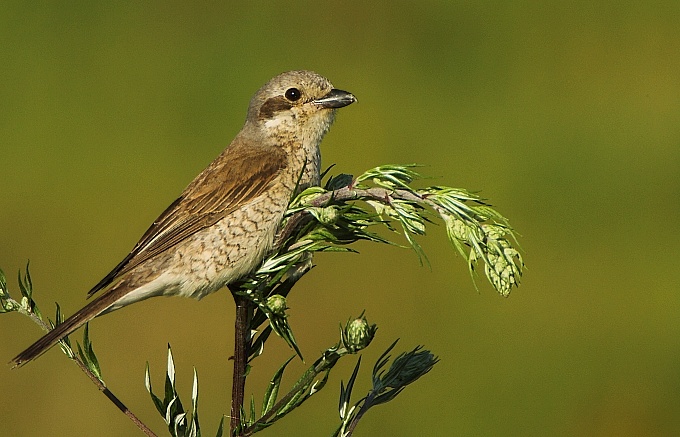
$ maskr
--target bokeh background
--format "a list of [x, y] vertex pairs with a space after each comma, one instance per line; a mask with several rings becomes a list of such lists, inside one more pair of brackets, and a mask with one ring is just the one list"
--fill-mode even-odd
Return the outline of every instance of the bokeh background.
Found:
[[[229, 142], [242, 125], [250, 95], [272, 76], [288, 69], [314, 69], [357, 96], [359, 103], [343, 110], [323, 145], [323, 163], [352, 174], [383, 163], [422, 163], [431, 183], [480, 190], [518, 229], [528, 268], [522, 286], [504, 300], [480, 277], [477, 291], [439, 226], [421, 240], [433, 266], [421, 268], [410, 250], [362, 244], [360, 255], [324, 254], [290, 299], [291, 321], [308, 363], [338, 338], [338, 324], [363, 311], [381, 329], [365, 355], [356, 394], [368, 389], [371, 364], [397, 336], [402, 351], [424, 343], [442, 362], [395, 401], [369, 412], [354, 435], [579, 436], [680, 436], [680, 297], [678, 268], [680, 190], [680, 10], [676, 1], [527, 2], [453, 1], [240, 2], [235, 4], [180, 2], [52, 2], [37, 4], [9, 1], [0, 5], [0, 264], [16, 294], [16, 274], [30, 258], [37, 300], [50, 315], [57, 300], [68, 315], [85, 304], [85, 292], [128, 252], [150, 223]], [[173, 346], [180, 389], [189, 400], [193, 365], [199, 371], [203, 435], [214, 435], [221, 414], [229, 412], [233, 303], [223, 291], [198, 302], [185, 299], [152, 299], [94, 321], [90, 331], [109, 387], [161, 436], [165, 429], [144, 388], [144, 364], [149, 361], [156, 387], [162, 387], [167, 342]], [[3, 436], [53, 435], [141, 435], [56, 348], [21, 370], [0, 369], [0, 401]], [[351, 375], [352, 357], [335, 369], [327, 388], [305, 406], [261, 435], [328, 436], [337, 424], [338, 386]], [[0, 361], [7, 361], [41, 334], [26, 317], [0, 315]], [[267, 379], [290, 351], [274, 338], [266, 356], [257, 361], [248, 388], [259, 400]], [[306, 367], [295, 361], [289, 381]]]

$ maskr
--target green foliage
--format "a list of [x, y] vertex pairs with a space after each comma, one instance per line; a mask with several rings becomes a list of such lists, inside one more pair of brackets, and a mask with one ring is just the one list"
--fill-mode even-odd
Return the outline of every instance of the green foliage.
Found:
[[[425, 235], [426, 225], [438, 216], [445, 224], [449, 240], [466, 261], [472, 274], [477, 263], [483, 262], [486, 276], [494, 288], [503, 296], [508, 296], [513, 285], [518, 287], [524, 265], [520, 254], [510, 242], [516, 239], [506, 219], [476, 195], [463, 189], [440, 186], [417, 189], [411, 188], [410, 184], [421, 177], [414, 169], [415, 165], [385, 165], [366, 171], [355, 179], [345, 173], [329, 178], [324, 187], [309, 187], [290, 202], [277, 250], [268, 257], [257, 271], [247, 277], [241, 285], [239, 293], [246, 296], [257, 305], [258, 309], [249, 328], [260, 333], [253, 341], [257, 345], [250, 359], [262, 353], [265, 342], [272, 330], [282, 338], [301, 356], [283, 306], [274, 311], [271, 307], [273, 295], [285, 298], [295, 282], [309, 270], [312, 256], [315, 252], [353, 251], [346, 246], [360, 240], [396, 244], [372, 231], [378, 225], [394, 231], [393, 222], [399, 223], [404, 235], [421, 260], [427, 259], [415, 237]], [[267, 319], [269, 324], [266, 330], [260, 328]]]
[[373, 339], [377, 329], [376, 325], [370, 325], [362, 313], [357, 319], [350, 319], [345, 326], [340, 328], [340, 341], [335, 345], [327, 349], [299, 378], [289, 391], [281, 399], [277, 398], [285, 369], [293, 357], [289, 358], [277, 371], [271, 379], [263, 400], [260, 418], [256, 417], [254, 406], [252, 407], [249, 415], [243, 414], [241, 427], [243, 436], [247, 436], [266, 428], [285, 416], [321, 390], [326, 384], [331, 370], [343, 356], [357, 353], [369, 345]]
[[17, 301], [11, 297], [4, 272], [0, 268], [0, 313], [17, 312], [33, 317], [42, 322], [42, 316], [35, 302], [32, 297], [33, 291], [33, 286], [29, 267], [31, 262], [27, 262], [26, 269], [23, 275], [20, 270], [18, 273], [18, 281], [21, 297], [20, 301]]
[[[55, 322], [49, 319], [45, 321], [39, 308], [33, 297], [33, 283], [30, 272], [30, 263], [27, 262], [25, 273], [18, 272], [18, 281], [21, 298], [20, 302], [12, 298], [8, 289], [4, 272], [0, 271], [0, 313], [13, 312], [18, 312], [29, 317], [45, 331], [49, 331], [64, 320], [58, 302], [56, 306]], [[89, 338], [89, 330], [86, 323], [83, 339], [83, 348], [77, 343], [78, 355], [74, 352], [68, 336], [62, 338], [59, 342], [62, 351], [71, 359], [77, 361], [91, 371], [91, 375], [103, 383], [101, 376], [101, 370], [96, 356]]]
[[[513, 286], [518, 287], [524, 265], [521, 254], [512, 246], [516, 239], [507, 219], [475, 194], [463, 189], [440, 186], [414, 189], [409, 184], [422, 177], [413, 169], [416, 165], [385, 165], [367, 171], [353, 180], [347, 175], [342, 174], [328, 181], [325, 188], [313, 187], [306, 190], [291, 202], [287, 220], [294, 221], [302, 214], [312, 216], [299, 230], [293, 239], [296, 243], [291, 246], [285, 246], [266, 261], [254, 280], [261, 280], [259, 275], [275, 269], [280, 273], [313, 252], [334, 250], [349, 251], [345, 245], [361, 240], [397, 244], [369, 230], [376, 226], [383, 226], [393, 231], [395, 222], [399, 224], [407, 241], [422, 260], [428, 260], [415, 237], [425, 235], [427, 225], [438, 216], [445, 225], [450, 242], [466, 261], [472, 275], [479, 261], [484, 264], [485, 275], [495, 289], [503, 296], [508, 296]], [[363, 201], [370, 209], [361, 206], [355, 201]]]
[[484, 270], [487, 278], [495, 289], [503, 296], [508, 296], [513, 286], [518, 286], [524, 266], [521, 255], [512, 245], [508, 237], [517, 242], [507, 219], [497, 212], [480, 197], [475, 194], [463, 189], [440, 186], [433, 186], [422, 189], [412, 189], [409, 184], [422, 176], [410, 169], [416, 165], [405, 166], [390, 165], [375, 168], [366, 172], [357, 178], [357, 188], [371, 189], [370, 185], [363, 182], [370, 180], [374, 186], [390, 190], [384, 198], [373, 198], [367, 201], [380, 215], [399, 222], [408, 241], [421, 259], [425, 256], [422, 249], [415, 239], [415, 235], [425, 235], [425, 225], [432, 221], [428, 209], [436, 213], [445, 224], [449, 240], [468, 263], [471, 274], [477, 262], [481, 260], [484, 264]]
[[33, 290], [33, 286], [29, 266], [30, 262], [27, 262], [25, 273], [23, 277], [19, 271], [18, 274], [18, 282], [22, 298], [21, 301], [21, 305], [22, 309], [30, 313], [34, 313], [38, 318], [42, 318], [41, 314], [34, 301], [32, 297]]
[[[410, 184], [420, 178], [413, 166], [385, 165], [368, 170], [355, 179], [345, 173], [329, 178], [324, 187], [311, 187], [291, 201], [273, 252], [262, 263], [259, 269], [231, 287], [233, 292], [246, 297], [255, 307], [248, 328], [252, 334], [247, 349], [247, 372], [254, 360], [263, 353], [265, 344], [273, 331], [302, 358], [287, 316], [287, 296], [297, 281], [311, 269], [312, 256], [318, 252], [354, 252], [348, 245], [360, 240], [397, 245], [394, 241], [378, 234], [374, 229], [383, 227], [394, 233], [397, 225], [421, 261], [428, 259], [415, 237], [426, 235], [426, 226], [438, 218], [444, 223], [449, 241], [466, 261], [472, 275], [477, 264], [482, 261], [487, 279], [502, 296], [508, 296], [512, 288], [518, 286], [524, 265], [520, 253], [512, 245], [516, 240], [508, 221], [476, 195], [465, 190], [442, 186], [414, 189]], [[240, 423], [235, 431], [240, 436], [246, 437], [268, 427], [288, 414], [326, 386], [331, 370], [342, 357], [357, 353], [369, 346], [376, 334], [377, 326], [369, 324], [363, 313], [358, 318], [350, 318], [341, 329], [338, 343], [324, 351], [283, 396], [281, 386], [284, 373], [294, 356], [286, 360], [273, 375], [263, 397], [259, 416], [252, 397], [248, 411], [240, 404]], [[346, 386], [341, 381], [339, 410], [341, 422], [334, 435], [346, 437], [351, 435], [359, 420], [370, 408], [392, 400], [409, 385], [431, 370], [438, 360], [431, 352], [418, 347], [398, 355], [387, 368], [396, 340], [378, 360], [373, 369], [372, 389], [357, 402], [351, 405], [352, 394], [361, 363], [360, 356]], [[201, 437], [198, 416], [198, 377], [194, 368], [190, 411], [185, 410], [175, 385], [175, 365], [169, 345], [163, 399], [156, 395], [152, 389], [148, 362], [145, 374], [145, 384], [153, 402], [173, 437]], [[55, 322], [45, 323], [33, 297], [33, 284], [27, 264], [25, 273], [17, 275], [22, 300], [18, 302], [10, 297], [4, 274], [0, 270], [0, 312], [19, 312], [29, 316], [47, 331], [64, 320], [57, 303]], [[86, 323], [82, 346], [78, 343], [76, 355], [67, 336], [59, 342], [62, 350], [105, 391], [100, 366], [89, 337], [89, 327]], [[224, 434], [224, 415], [218, 426], [217, 437]], [[150, 436], [143, 424], [137, 425]]]
[[[167, 366], [164, 389], [164, 396], [162, 400], [153, 392], [151, 382], [150, 372], [148, 362], [147, 363], [145, 375], [145, 382], [146, 388], [149, 393], [156, 408], [165, 421], [171, 436], [176, 437], [200, 437], [201, 434], [198, 417], [198, 379], [196, 370], [194, 369], [193, 377], [192, 394], [191, 398], [192, 402], [191, 413], [185, 411], [179, 395], [176, 389], [175, 380], [175, 366], [170, 345], [168, 345], [168, 351]], [[223, 421], [221, 421], [218, 430], [217, 437], [221, 437], [223, 430]]]
[[[60, 340], [59, 344], [61, 349], [69, 358], [74, 359], [75, 355], [68, 335]], [[50, 329], [54, 329], [55, 326], [61, 323], [63, 323], [64, 319], [60, 306], [57, 302], [56, 304], [56, 308], [55, 323], [49, 321]], [[89, 338], [88, 341], [83, 343], [89, 343]], [[101, 380], [101, 377], [97, 378]], [[89, 337], [89, 331], [88, 334]]]
[[15, 306], [11, 299], [7, 288], [7, 284], [6, 277], [1, 268], [0, 270], [0, 313], [12, 312], [19, 310]]
[[82, 361], [94, 376], [98, 379], [103, 382], [102, 375], [98, 360], [94, 352], [92, 344], [89, 338], [89, 323], [86, 322], [83, 335], [83, 346], [77, 343], [78, 355]]
[[397, 340], [383, 353], [374, 366], [372, 379], [373, 386], [366, 396], [350, 407], [350, 401], [354, 384], [360, 365], [360, 358], [358, 361], [346, 387], [341, 383], [341, 388], [339, 412], [341, 423], [334, 435], [345, 437], [351, 434], [360, 418], [372, 407], [381, 404], [391, 401], [409, 385], [430, 371], [439, 360], [431, 352], [424, 350], [419, 346], [409, 352], [400, 354], [392, 363], [387, 371], [383, 370], [390, 360], [389, 352], [396, 346]]
[[[422, 261], [427, 259], [415, 237], [425, 235], [426, 225], [438, 216], [445, 224], [449, 240], [466, 261], [472, 274], [477, 263], [482, 261], [487, 279], [502, 296], [507, 296], [513, 286], [518, 286], [524, 265], [521, 256], [511, 243], [515, 238], [507, 220], [476, 195], [466, 190], [440, 186], [414, 190], [409, 184], [422, 177], [410, 166], [386, 165], [369, 170], [355, 179], [345, 174], [329, 178], [324, 188], [312, 186], [292, 200], [279, 239], [278, 250], [270, 255], [258, 270], [244, 280], [239, 292], [258, 305], [250, 327], [253, 332], [262, 332], [254, 341], [250, 360], [260, 355], [271, 332], [275, 332], [300, 354], [287, 318], [285, 297], [297, 280], [309, 271], [312, 255], [317, 252], [352, 251], [347, 245], [360, 240], [397, 244], [372, 231], [377, 225], [394, 231], [393, 223], [398, 223], [406, 239]], [[249, 435], [271, 425], [324, 386], [332, 366], [344, 355], [358, 352], [370, 343], [377, 328], [368, 324], [363, 315], [351, 321], [341, 331], [341, 342], [326, 351], [278, 403], [274, 403], [280, 388], [281, 378], [290, 359], [283, 364], [272, 379], [264, 399], [261, 417], [257, 420], [253, 401], [249, 416], [242, 412], [241, 435]], [[373, 390], [351, 409], [348, 405], [359, 362], [346, 388], [341, 386], [341, 425], [338, 430], [343, 436], [350, 435], [357, 422], [371, 407], [392, 400], [408, 385], [429, 371], [438, 360], [428, 351], [418, 348], [398, 356], [387, 371], [383, 370], [389, 359], [386, 354], [393, 348], [393, 344], [374, 367]], [[263, 330], [259, 329], [267, 319], [270, 324]]]

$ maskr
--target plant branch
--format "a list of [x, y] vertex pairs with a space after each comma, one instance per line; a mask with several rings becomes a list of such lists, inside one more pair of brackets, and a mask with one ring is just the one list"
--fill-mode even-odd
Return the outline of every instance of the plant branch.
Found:
[[[107, 388], [104, 382], [96, 375], [91, 370], [77, 354], [73, 351], [68, 343], [62, 341], [61, 346], [65, 352], [75, 363], [78, 367], [95, 385], [100, 392], [101, 392], [148, 437], [157, 437], [118, 397]], [[44, 331], [48, 332], [53, 328], [38, 315], [27, 306], [23, 305], [7, 295], [3, 299], [6, 303], [15, 307], [18, 312], [29, 317], [32, 321], [40, 326]]]
[[249, 327], [253, 313], [254, 305], [246, 296], [240, 295], [237, 291], [239, 287], [237, 285], [230, 287], [236, 306], [235, 328], [234, 359], [230, 425], [231, 435], [239, 435], [241, 428], [241, 413], [243, 409], [248, 361], [251, 339]]
[[[282, 397], [272, 408], [251, 425], [243, 431], [242, 437], [248, 437], [260, 430], [262, 426], [267, 424], [269, 420], [273, 418], [283, 410], [291, 410], [290, 405], [296, 401], [300, 403], [305, 399], [302, 395], [314, 382], [315, 378], [324, 372], [328, 372], [342, 356], [346, 355], [349, 352], [343, 347], [336, 347], [328, 350], [310, 367], [296, 383], [287, 394]], [[277, 417], [276, 420], [281, 417]]]
[[[302, 228], [312, 230], [307, 235], [299, 236], [297, 244], [306, 244], [310, 251], [326, 250], [329, 246], [323, 246], [323, 242], [341, 246], [362, 239], [394, 244], [367, 230], [370, 225], [381, 224], [394, 231], [393, 223], [399, 224], [403, 231], [403, 235], [422, 261], [428, 258], [414, 237], [425, 235], [426, 224], [432, 222], [433, 216], [438, 216], [444, 223], [449, 241], [466, 261], [473, 280], [475, 267], [481, 260], [487, 279], [502, 296], [507, 297], [513, 287], [518, 287], [524, 265], [521, 255], [514, 246], [517, 241], [508, 221], [479, 196], [466, 190], [442, 186], [414, 189], [409, 184], [421, 176], [409, 167], [388, 165], [374, 168], [353, 179], [350, 175], [341, 175], [328, 181], [325, 188], [316, 187], [307, 189], [293, 201], [278, 242], [284, 242], [286, 238], [296, 239], [296, 231]], [[375, 211], [372, 215], [367, 208], [356, 206], [350, 201], [362, 201]], [[316, 218], [317, 225], [309, 223]]]
[[84, 362], [77, 357], [72, 358], [78, 367], [82, 370], [103, 394], [124, 414], [148, 437], [157, 437], [140, 419], [111, 392], [101, 380], [96, 377], [84, 363]]
[[[376, 331], [361, 315], [342, 329], [340, 343], [324, 352], [283, 397], [277, 400], [282, 375], [290, 359], [282, 365], [272, 379], [265, 395], [260, 419], [256, 417], [254, 399], [250, 403], [249, 412], [244, 409], [246, 379], [250, 369], [250, 361], [260, 355], [271, 331], [280, 336], [301, 356], [288, 321], [286, 298], [291, 288], [312, 266], [312, 255], [316, 252], [355, 252], [348, 245], [360, 240], [396, 244], [371, 230], [384, 225], [389, 231], [403, 230], [403, 235], [422, 261], [427, 259], [417, 240], [436, 217], [443, 221], [448, 239], [467, 263], [472, 276], [477, 265], [482, 263], [487, 280], [504, 297], [519, 283], [525, 263], [515, 246], [517, 240], [507, 220], [476, 194], [463, 189], [435, 186], [419, 189], [411, 188], [410, 183], [421, 176], [412, 169], [415, 165], [385, 165], [367, 171], [355, 178], [344, 174], [328, 179], [324, 187], [309, 187], [292, 200], [274, 244], [275, 249], [262, 263], [259, 269], [229, 287], [235, 302], [234, 360], [230, 425], [230, 436], [247, 437], [269, 426], [303, 403], [325, 385], [331, 369], [342, 355], [357, 352], [367, 346]], [[420, 347], [398, 357], [386, 373], [381, 370], [388, 361], [387, 353], [393, 348], [393, 344], [374, 367], [374, 388], [354, 406], [350, 407], [350, 397], [359, 362], [346, 388], [341, 385], [340, 427], [335, 435], [351, 435], [359, 421], [370, 407], [392, 400], [409, 384], [428, 371], [438, 359]], [[175, 369], [169, 349], [164, 398], [160, 398], [152, 392], [148, 364], [146, 375], [147, 388], [158, 410], [175, 436], [198, 435], [198, 379], [195, 371], [191, 412], [184, 410], [175, 387]], [[67, 337], [61, 343], [62, 349], [112, 402], [148, 436], [155, 435], [106, 388], [85, 327], [84, 348], [75, 353]], [[52, 329], [44, 321], [32, 297], [32, 285], [27, 265], [26, 277], [18, 277], [22, 301], [8, 300], [4, 275], [0, 274], [0, 312], [18, 311], [27, 315], [46, 330]], [[260, 332], [259, 328], [266, 320], [270, 323]], [[62, 320], [57, 304], [57, 324]], [[222, 436], [222, 421], [217, 435]]]

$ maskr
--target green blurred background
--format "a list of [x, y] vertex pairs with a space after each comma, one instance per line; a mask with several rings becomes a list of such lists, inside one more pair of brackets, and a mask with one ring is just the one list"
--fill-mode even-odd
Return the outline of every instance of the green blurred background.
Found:
[[[434, 2], [245, 2], [235, 5], [164, 2], [99, 2], [4, 2], [0, 8], [0, 262], [16, 294], [15, 274], [30, 258], [37, 300], [49, 315], [56, 300], [69, 315], [85, 303], [85, 293], [131, 249], [149, 224], [240, 130], [251, 94], [276, 73], [297, 68], [314, 69], [357, 96], [359, 103], [343, 110], [323, 145], [324, 164], [351, 174], [384, 163], [422, 163], [431, 183], [480, 190], [518, 229], [528, 267], [522, 286], [504, 300], [481, 278], [478, 293], [440, 226], [421, 241], [433, 264], [422, 268], [411, 251], [363, 244], [360, 255], [324, 254], [290, 299], [291, 321], [308, 362], [337, 339], [339, 323], [365, 309], [370, 321], [380, 326], [375, 343], [366, 351], [357, 394], [368, 388], [371, 364], [397, 336], [402, 351], [423, 343], [442, 359], [434, 370], [394, 401], [367, 414], [355, 435], [604, 436], [680, 435], [680, 295], [678, 274], [680, 167], [680, 11], [679, 2]], [[186, 299], [152, 299], [96, 320], [90, 328], [108, 386], [154, 430], [164, 436], [164, 427], [144, 388], [144, 366], [149, 361], [156, 386], [161, 388], [167, 341], [173, 346], [180, 389], [189, 398], [193, 365], [199, 370], [203, 435], [214, 435], [220, 414], [229, 412], [233, 303], [223, 291], [198, 302]], [[19, 370], [0, 369], [0, 400], [3, 435], [141, 435], [57, 349]], [[307, 405], [261, 435], [327, 436], [336, 425], [339, 380], [348, 378], [355, 360], [349, 359], [333, 373], [328, 387]], [[7, 361], [41, 334], [24, 316], [2, 315], [0, 360]], [[268, 357], [257, 361], [248, 390], [260, 398], [267, 379], [289, 352], [279, 339], [272, 339]], [[295, 361], [291, 375], [305, 368]]]

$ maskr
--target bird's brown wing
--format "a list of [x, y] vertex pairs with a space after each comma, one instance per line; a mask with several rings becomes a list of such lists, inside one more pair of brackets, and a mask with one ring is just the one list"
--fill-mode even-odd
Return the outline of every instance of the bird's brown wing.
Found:
[[286, 165], [285, 152], [277, 148], [254, 148], [246, 150], [239, 148], [238, 153], [230, 153], [230, 149], [210, 164], [154, 222], [131, 251], [116, 267], [88, 292], [88, 297], [107, 286], [145, 261], [171, 248], [188, 237], [203, 229], [213, 225], [232, 211], [258, 196], [269, 187], [280, 172]]

